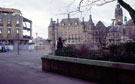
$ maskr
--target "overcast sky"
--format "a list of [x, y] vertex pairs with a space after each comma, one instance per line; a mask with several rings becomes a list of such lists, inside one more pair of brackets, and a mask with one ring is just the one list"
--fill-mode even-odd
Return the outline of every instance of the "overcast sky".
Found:
[[[20, 9], [23, 15], [23, 16], [33, 21], [33, 37], [37, 36], [36, 35], [35, 33], [38, 33], [38, 36], [45, 38], [49, 37], [48, 36], [48, 26], [50, 22], [50, 18], [52, 18], [55, 20], [57, 20], [58, 17], [61, 21], [62, 18], [67, 18], [67, 15], [63, 14], [61, 16], [61, 13], [67, 13], [67, 6], [74, 0], [0, 0], [0, 7], [11, 8]], [[83, 14], [79, 13], [75, 15], [71, 15], [71, 18], [75, 18], [77, 17], [81, 19], [81, 18], [85, 16], [85, 20], [87, 21], [89, 17], [90, 14], [92, 14], [92, 17], [95, 24], [100, 20], [107, 26], [108, 26], [112, 23], [111, 20], [112, 19], [114, 18], [114, 12], [117, 2], [113, 2], [108, 4], [107, 4], [103, 6], [97, 7], [99, 6], [94, 6], [91, 11], [84, 12], [82, 13]], [[135, 6], [135, 3], [132, 3], [135, 1], [131, 0], [126, 0], [124, 1], [128, 1], [129, 4], [131, 4], [131, 6]], [[123, 9], [124, 13], [124, 16], [127, 16], [129, 20], [130, 18], [128, 12], [125, 12], [127, 11]], [[70, 9], [69, 11], [77, 9], [76, 8], [76, 2]]]

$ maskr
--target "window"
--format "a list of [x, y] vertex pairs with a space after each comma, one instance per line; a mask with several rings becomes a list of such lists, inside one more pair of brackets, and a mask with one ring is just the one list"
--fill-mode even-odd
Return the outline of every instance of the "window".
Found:
[[0, 29], [0, 34], [2, 34], [2, 29]]
[[63, 24], [62, 22], [62, 26], [65, 26], [64, 22]]
[[11, 24], [11, 19], [9, 17], [8, 22], [8, 24]]
[[70, 26], [72, 24], [69, 23], [68, 25]]
[[77, 21], [76, 23], [75, 21], [75, 25], [78, 25]]
[[19, 34], [19, 29], [18, 30], [17, 28], [16, 33]]
[[16, 22], [16, 24], [19, 24], [19, 19], [17, 17]]
[[0, 24], [2, 24], [2, 18], [0, 16]]
[[11, 32], [11, 29], [8, 29], [8, 34], [12, 33]]

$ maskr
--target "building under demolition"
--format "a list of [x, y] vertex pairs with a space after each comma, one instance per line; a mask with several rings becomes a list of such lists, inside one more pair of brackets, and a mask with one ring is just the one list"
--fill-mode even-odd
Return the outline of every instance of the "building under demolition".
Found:
[[0, 8], [0, 45], [13, 45], [15, 50], [16, 48], [17, 50], [17, 48], [19, 44], [20, 48], [22, 48], [29, 43], [29, 41], [32, 37], [32, 21], [22, 16], [22, 15], [21, 11], [17, 9], [7, 8]]

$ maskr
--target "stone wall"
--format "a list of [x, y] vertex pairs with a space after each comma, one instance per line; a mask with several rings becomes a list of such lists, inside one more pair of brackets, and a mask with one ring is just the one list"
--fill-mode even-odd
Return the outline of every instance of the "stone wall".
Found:
[[42, 69], [45, 71], [50, 71], [64, 74], [77, 77], [84, 79], [90, 80], [91, 81], [95, 81], [99, 83], [114, 84], [135, 84], [135, 65], [133, 64], [124, 63], [114, 62], [101, 61], [97, 60], [92, 60], [76, 58], [67, 57], [57, 56], [46, 56], [42, 57]]

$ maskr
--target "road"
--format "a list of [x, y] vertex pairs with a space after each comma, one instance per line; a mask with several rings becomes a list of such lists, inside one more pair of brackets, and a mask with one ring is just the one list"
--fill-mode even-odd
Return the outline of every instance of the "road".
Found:
[[0, 84], [97, 84], [92, 82], [82, 80], [75, 78], [70, 77], [58, 74], [49, 72], [43, 72], [41, 68], [41, 56], [48, 53], [50, 51], [39, 50], [41, 51], [31, 51], [33, 52], [27, 51], [21, 51], [19, 55], [18, 55], [16, 51], [13, 51], [5, 53], [0, 53]]

